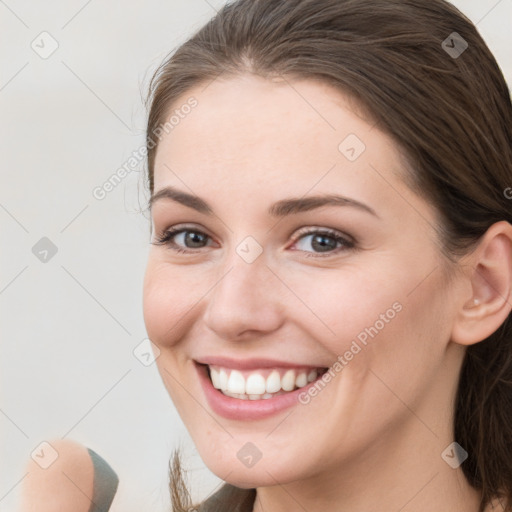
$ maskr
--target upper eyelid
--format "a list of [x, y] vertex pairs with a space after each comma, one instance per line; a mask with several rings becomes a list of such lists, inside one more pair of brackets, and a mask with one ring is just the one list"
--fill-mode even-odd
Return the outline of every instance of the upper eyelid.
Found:
[[[301, 235], [307, 235], [319, 232], [324, 232], [352, 240], [353, 236], [334, 228], [315, 226], [314, 225], [297, 229], [293, 233], [295, 238]], [[182, 226], [178, 225], [163, 229], [160, 234], [164, 235], [171, 230], [175, 236], [176, 235], [184, 231], [198, 232], [206, 235], [211, 238], [215, 238], [207, 232], [209, 231], [201, 227], [192, 226], [186, 225]]]
[[325, 233], [329, 235], [334, 237], [338, 237], [344, 239], [349, 242], [355, 243], [355, 238], [348, 234], [344, 232], [337, 229], [332, 228], [315, 226], [310, 226], [312, 227], [307, 227], [296, 230], [295, 234], [294, 239], [295, 240], [304, 235], [308, 236], [309, 235], [317, 233]]

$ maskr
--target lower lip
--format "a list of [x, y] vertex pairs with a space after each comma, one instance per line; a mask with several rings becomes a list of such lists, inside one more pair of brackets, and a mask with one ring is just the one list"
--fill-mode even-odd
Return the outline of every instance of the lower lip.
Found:
[[199, 378], [207, 400], [213, 411], [219, 415], [229, 419], [251, 421], [267, 418], [299, 403], [298, 398], [300, 393], [307, 392], [308, 388], [316, 383], [316, 380], [303, 387], [269, 399], [249, 400], [238, 399], [224, 395], [222, 392], [214, 387], [208, 375], [208, 370], [206, 365], [200, 365], [195, 363]]

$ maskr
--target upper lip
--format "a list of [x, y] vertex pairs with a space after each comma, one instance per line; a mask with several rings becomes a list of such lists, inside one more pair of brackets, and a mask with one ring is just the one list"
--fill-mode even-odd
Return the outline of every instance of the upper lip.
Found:
[[196, 363], [207, 365], [213, 365], [232, 369], [245, 370], [252, 370], [256, 369], [280, 367], [291, 368], [309, 368], [313, 369], [325, 367], [321, 365], [314, 365], [264, 358], [236, 359], [219, 356], [206, 356], [195, 359]]

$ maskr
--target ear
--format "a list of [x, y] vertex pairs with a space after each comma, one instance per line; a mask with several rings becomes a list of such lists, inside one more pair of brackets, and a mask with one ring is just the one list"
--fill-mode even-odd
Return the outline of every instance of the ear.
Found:
[[455, 321], [453, 326], [451, 340], [456, 343], [463, 345], [472, 345], [485, 339], [495, 332], [504, 322], [512, 310], [512, 225], [504, 220], [492, 225], [486, 232], [477, 246], [468, 257], [466, 263], [468, 271], [464, 273], [469, 281], [470, 286], [465, 288], [465, 293], [461, 292], [460, 303]]

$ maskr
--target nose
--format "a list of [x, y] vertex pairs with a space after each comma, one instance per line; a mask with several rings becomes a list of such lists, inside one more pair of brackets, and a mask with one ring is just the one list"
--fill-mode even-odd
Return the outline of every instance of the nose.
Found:
[[283, 322], [284, 305], [279, 300], [284, 294], [281, 288], [283, 286], [267, 266], [263, 254], [252, 263], [248, 263], [235, 253], [223, 270], [212, 290], [207, 296], [207, 305], [205, 309], [203, 318], [206, 326], [220, 338], [230, 341], [235, 341], [245, 339], [249, 337], [260, 337], [267, 333], [277, 330]]

